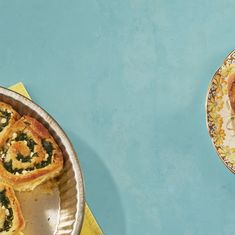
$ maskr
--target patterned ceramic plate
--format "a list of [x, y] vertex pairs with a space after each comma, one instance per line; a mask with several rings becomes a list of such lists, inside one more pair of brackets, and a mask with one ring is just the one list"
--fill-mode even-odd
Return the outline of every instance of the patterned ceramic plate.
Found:
[[224, 62], [221, 67], [217, 70], [210, 83], [206, 100], [206, 105], [207, 125], [209, 133], [212, 139], [213, 144], [217, 152], [221, 159], [228, 168], [235, 174], [235, 115], [232, 111], [229, 100], [227, 88], [227, 82], [229, 74], [235, 73], [235, 49], [227, 56]]

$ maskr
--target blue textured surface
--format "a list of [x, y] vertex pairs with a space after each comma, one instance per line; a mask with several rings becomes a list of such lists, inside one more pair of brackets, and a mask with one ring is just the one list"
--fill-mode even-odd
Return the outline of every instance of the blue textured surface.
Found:
[[87, 200], [98, 221], [106, 234], [119, 235], [149, 235], [156, 234], [211, 235], [232, 234], [235, 230], [235, 177], [221, 163], [212, 146], [206, 130], [204, 108], [205, 96], [210, 78], [226, 56], [235, 46], [233, 25], [235, 5], [235, 1], [186, 1], [128, 0], [120, 1], [114, 0], [54, 1], [50, 0], [32, 1], [12, 1], [0, 0], [0, 81], [3, 86], [8, 86], [20, 81], [24, 83], [35, 101], [55, 117], [68, 133], [78, 152], [85, 177]]

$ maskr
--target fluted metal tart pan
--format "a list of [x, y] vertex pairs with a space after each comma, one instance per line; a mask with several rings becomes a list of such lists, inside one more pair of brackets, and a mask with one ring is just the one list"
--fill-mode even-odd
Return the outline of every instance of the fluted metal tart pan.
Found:
[[23, 192], [17, 193], [26, 222], [26, 227], [24, 231], [24, 235], [53, 235], [76, 235], [80, 234], [83, 220], [85, 199], [84, 198], [84, 191], [82, 174], [77, 155], [70, 141], [65, 133], [56, 121], [43, 109], [37, 104], [21, 95], [6, 88], [0, 86], [0, 101], [9, 104], [22, 115], [29, 115], [41, 122], [49, 131], [61, 149], [62, 150], [65, 162], [63, 172], [57, 180], [49, 184], [40, 186], [31, 192]]

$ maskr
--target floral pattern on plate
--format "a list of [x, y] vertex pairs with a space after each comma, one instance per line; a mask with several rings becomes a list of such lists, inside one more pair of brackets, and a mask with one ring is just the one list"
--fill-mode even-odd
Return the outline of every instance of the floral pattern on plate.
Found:
[[210, 83], [206, 100], [206, 112], [207, 124], [208, 130], [215, 148], [218, 154], [227, 167], [235, 174], [235, 115], [232, 110], [230, 104], [227, 87], [227, 81], [230, 74], [235, 73], [235, 50], [229, 54], [225, 60], [222, 66], [217, 70]]

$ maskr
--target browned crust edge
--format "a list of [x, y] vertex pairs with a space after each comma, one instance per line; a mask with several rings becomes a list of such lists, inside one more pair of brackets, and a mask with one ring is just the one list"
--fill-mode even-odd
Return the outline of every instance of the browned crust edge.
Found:
[[19, 232], [24, 229], [25, 225], [25, 221], [23, 216], [19, 202], [12, 187], [9, 185], [1, 182], [0, 185], [2, 185], [6, 190], [6, 194], [10, 201], [11, 207], [13, 211], [14, 218], [13, 219], [13, 225], [12, 230], [15, 232]]
[[4, 168], [2, 164], [0, 164], [0, 174], [4, 181], [5, 181], [10, 184], [14, 187], [18, 188], [22, 184], [26, 184], [35, 183], [36, 181], [43, 182], [48, 179], [50, 179], [58, 175], [61, 170], [62, 170], [63, 166], [63, 156], [61, 150], [48, 131], [40, 122], [33, 118], [29, 116], [24, 116], [14, 124], [17, 126], [19, 121], [20, 122], [26, 122], [30, 123], [30, 128], [35, 135], [37, 135], [41, 138], [45, 138], [50, 140], [52, 143], [54, 148], [53, 159], [53, 163], [48, 166], [45, 167], [40, 169], [37, 169], [25, 175], [14, 175], [10, 173]]

